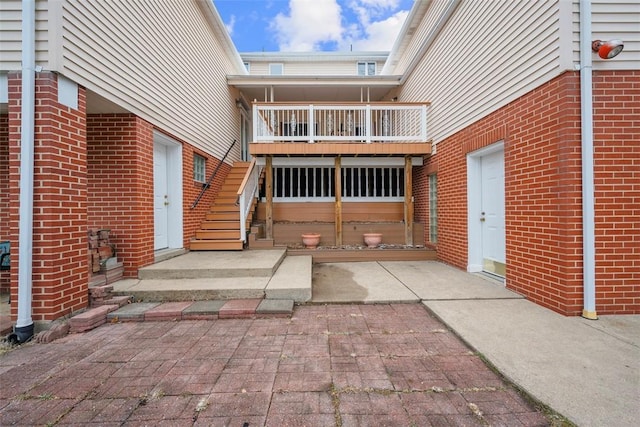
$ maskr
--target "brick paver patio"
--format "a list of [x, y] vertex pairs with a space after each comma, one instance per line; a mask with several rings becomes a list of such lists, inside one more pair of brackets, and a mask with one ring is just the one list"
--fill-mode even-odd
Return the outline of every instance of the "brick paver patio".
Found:
[[197, 320], [107, 324], [88, 332], [71, 335], [48, 344], [27, 344], [0, 357], [0, 425], [203, 426], [487, 426], [524, 426], [549, 425], [548, 420], [482, 362], [478, 357], [419, 304], [393, 305], [337, 305], [296, 307], [292, 318]]

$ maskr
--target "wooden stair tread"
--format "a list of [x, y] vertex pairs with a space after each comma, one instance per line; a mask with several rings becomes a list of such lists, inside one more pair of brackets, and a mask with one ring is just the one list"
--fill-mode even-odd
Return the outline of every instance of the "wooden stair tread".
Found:
[[[237, 191], [243, 181], [250, 164], [249, 162], [235, 162], [226, 177], [209, 209], [205, 214], [205, 217], [190, 244], [190, 250], [242, 250], [244, 246], [243, 240], [239, 238], [240, 234], [240, 208], [237, 202]], [[245, 225], [249, 229], [254, 213], [250, 212]]]

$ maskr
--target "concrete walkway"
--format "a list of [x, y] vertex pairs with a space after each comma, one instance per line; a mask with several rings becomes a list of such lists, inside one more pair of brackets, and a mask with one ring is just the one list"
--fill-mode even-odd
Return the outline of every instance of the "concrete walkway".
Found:
[[437, 262], [380, 262], [376, 263], [342, 263], [318, 265], [314, 269], [314, 302], [351, 302], [357, 300], [375, 303], [420, 299], [426, 307], [457, 333], [466, 343], [483, 355], [503, 374], [534, 397], [567, 417], [580, 426], [637, 426], [640, 415], [640, 316], [602, 316], [596, 321], [575, 317], [565, 317], [537, 305], [506, 289], [497, 280], [468, 273]]

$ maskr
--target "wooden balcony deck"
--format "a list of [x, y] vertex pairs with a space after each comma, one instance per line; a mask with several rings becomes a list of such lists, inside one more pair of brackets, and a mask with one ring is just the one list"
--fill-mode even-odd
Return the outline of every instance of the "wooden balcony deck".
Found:
[[431, 139], [428, 133], [428, 104], [402, 103], [354, 103], [332, 104], [253, 103], [253, 136], [249, 151], [253, 156], [270, 155], [317, 156], [330, 155], [356, 156], [360, 155], [373, 156], [407, 155], [422, 156], [431, 154]]
[[251, 156], [274, 155], [282, 155], [287, 156], [291, 155], [310, 156], [340, 155], [353, 156], [357, 156], [361, 155], [372, 156], [407, 155], [420, 156], [431, 155], [431, 141], [407, 143], [381, 143], [377, 142], [367, 143], [341, 142], [326, 142], [318, 141], [314, 143], [300, 142], [295, 142], [249, 143], [249, 149]]

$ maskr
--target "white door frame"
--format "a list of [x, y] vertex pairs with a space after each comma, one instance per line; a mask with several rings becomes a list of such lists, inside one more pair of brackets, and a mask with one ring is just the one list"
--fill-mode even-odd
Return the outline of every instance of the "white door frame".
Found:
[[165, 146], [167, 151], [167, 193], [169, 205], [168, 206], [168, 228], [167, 232], [169, 249], [178, 249], [183, 248], [183, 192], [182, 159], [182, 144], [167, 136], [159, 132], [154, 130], [153, 135], [154, 144], [159, 144]]
[[467, 219], [468, 231], [468, 253], [467, 272], [483, 272], [483, 267], [482, 224], [480, 220], [482, 208], [482, 157], [486, 155], [495, 153], [500, 151], [504, 151], [504, 140], [467, 154], [467, 193], [468, 215]]

